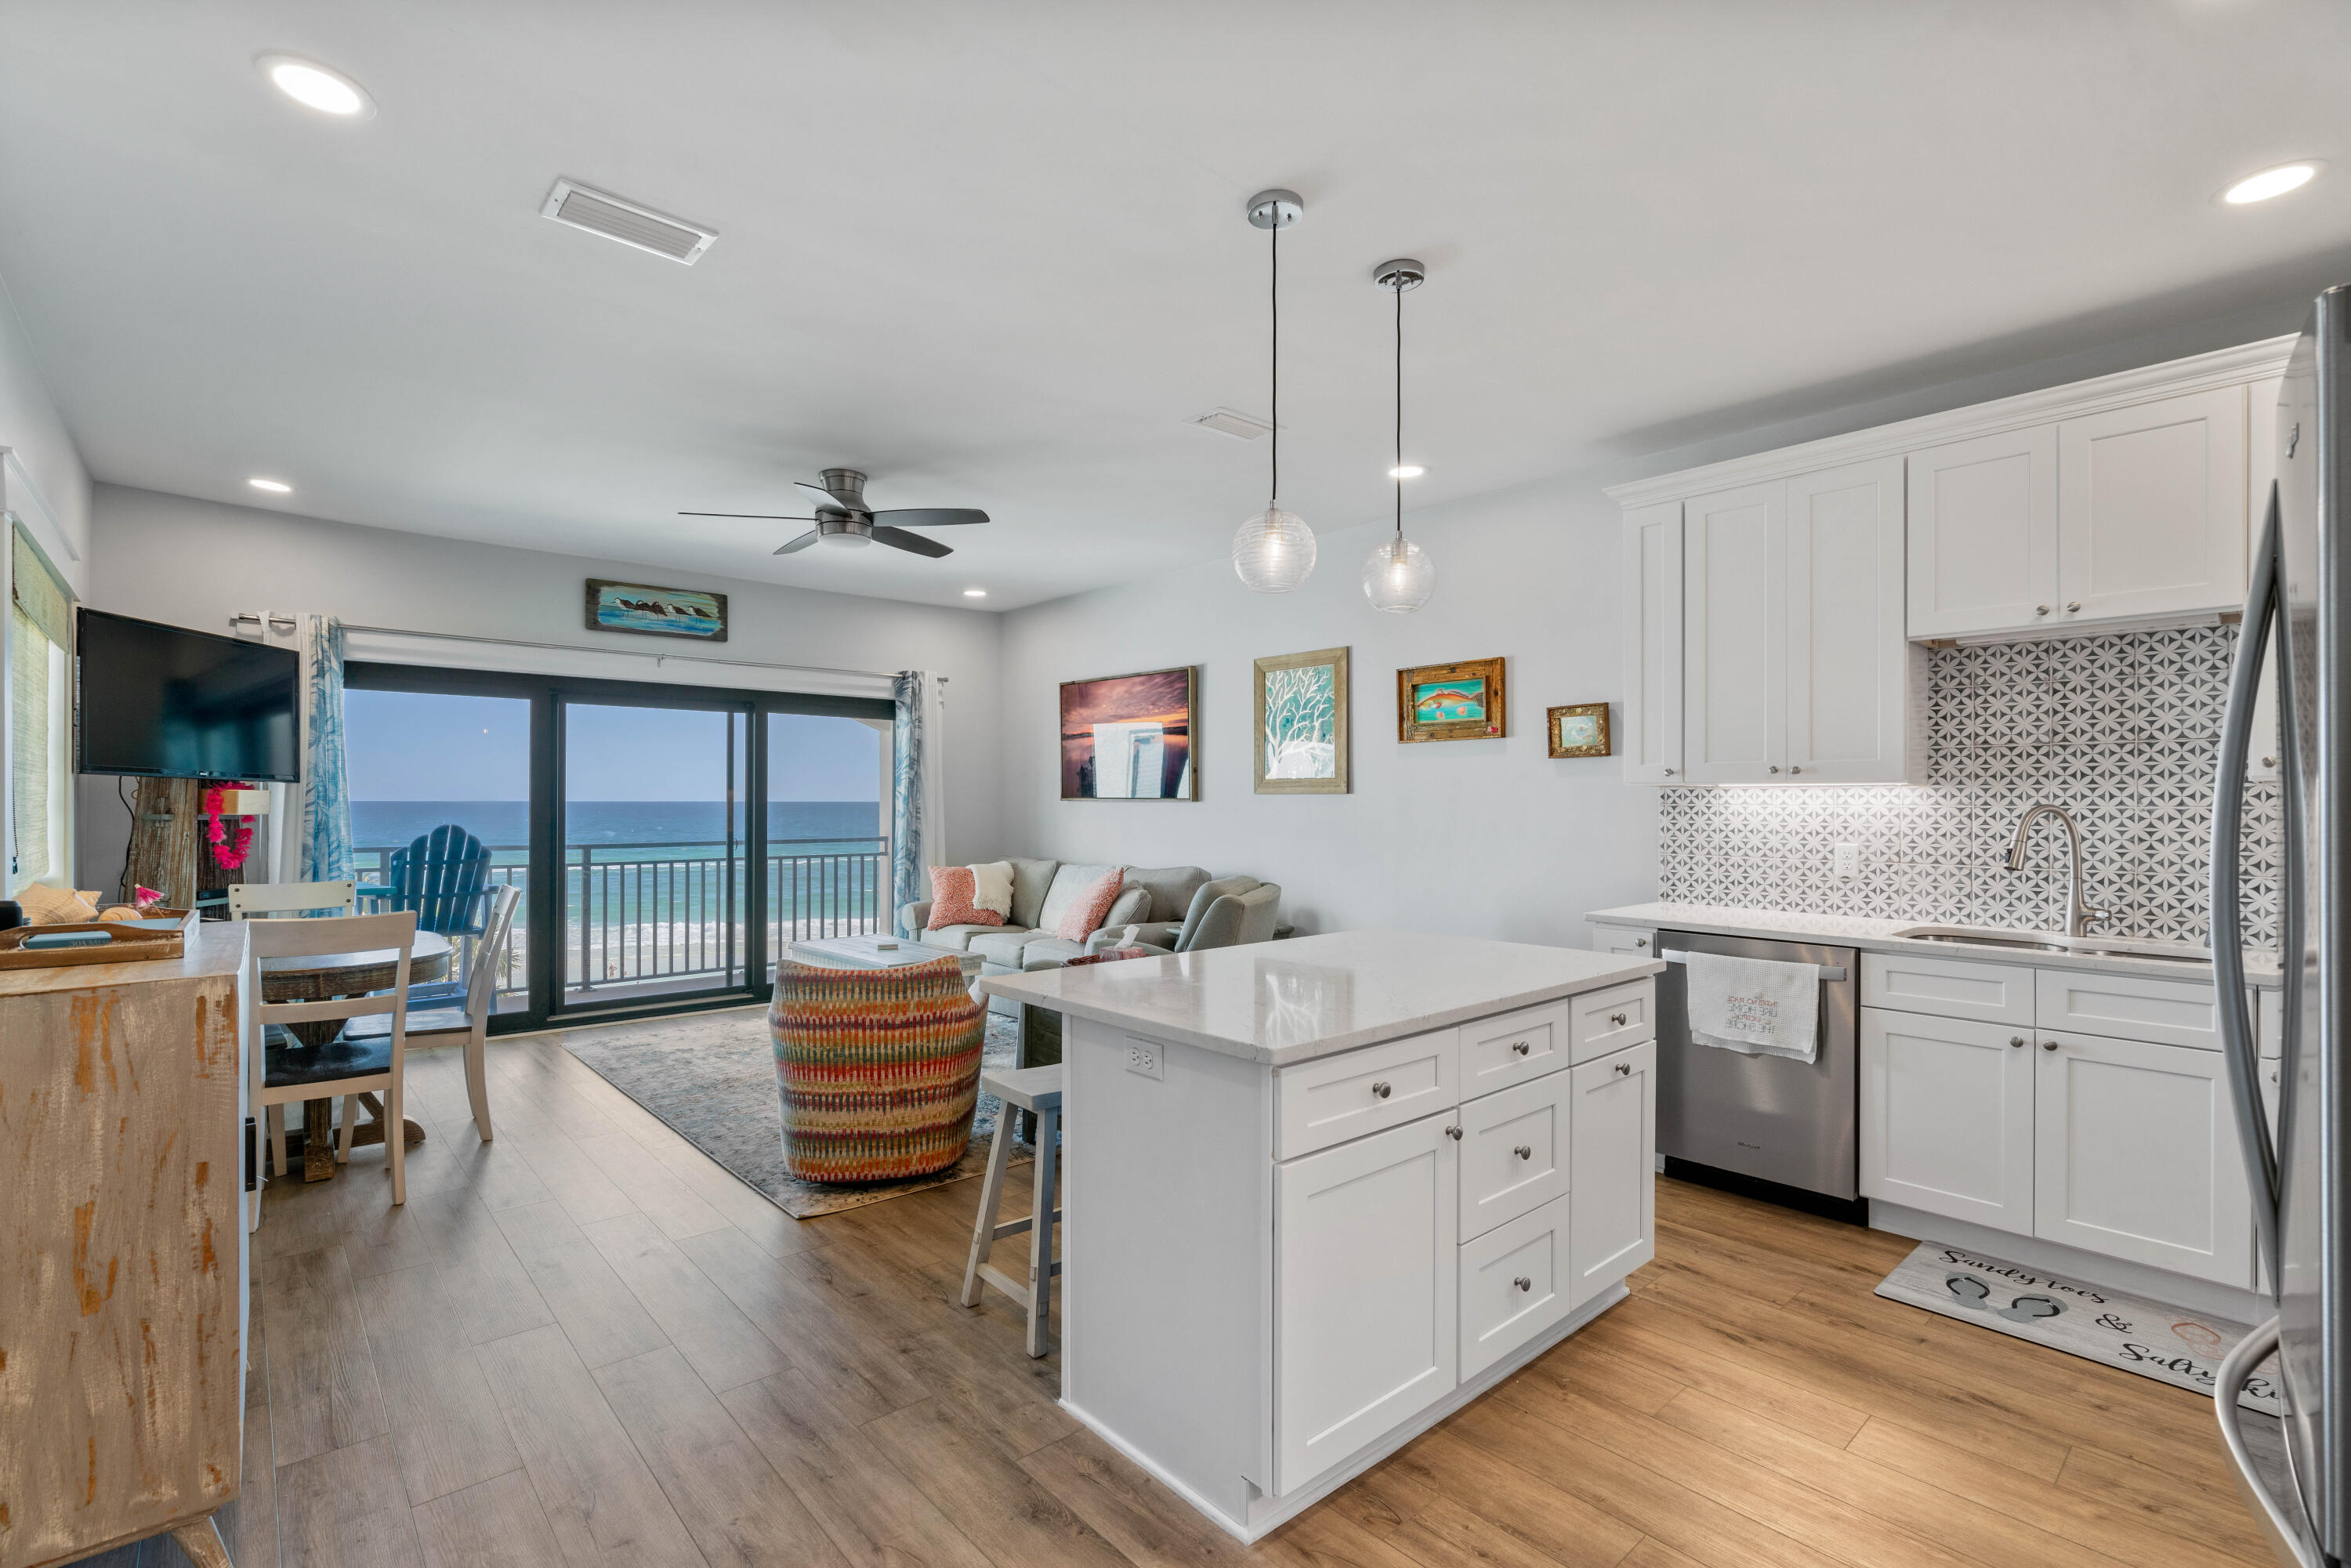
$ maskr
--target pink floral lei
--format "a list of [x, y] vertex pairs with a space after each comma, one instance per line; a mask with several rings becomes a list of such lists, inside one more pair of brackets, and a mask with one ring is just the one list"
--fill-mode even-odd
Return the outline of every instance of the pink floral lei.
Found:
[[223, 811], [225, 792], [254, 788], [247, 783], [225, 782], [207, 786], [203, 796], [201, 812], [206, 820], [205, 835], [212, 847], [212, 856], [222, 868], [233, 870], [242, 867], [249, 856], [254, 834], [254, 819], [249, 816], [226, 816]]

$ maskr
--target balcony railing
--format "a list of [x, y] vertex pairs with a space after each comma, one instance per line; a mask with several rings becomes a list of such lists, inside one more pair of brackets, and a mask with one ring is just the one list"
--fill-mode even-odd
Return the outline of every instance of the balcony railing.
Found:
[[[717, 985], [743, 984], [746, 859], [720, 844], [600, 843], [568, 847], [563, 882], [565, 992], [574, 999], [601, 989], [682, 988], [697, 979]], [[879, 840], [770, 840], [766, 858], [767, 951], [771, 960], [792, 940], [888, 930], [889, 871], [886, 843]], [[520, 917], [496, 980], [501, 1005], [519, 1006], [528, 996], [529, 932]], [[524, 885], [530, 871], [527, 846], [494, 845], [491, 883]], [[362, 881], [384, 882], [394, 845], [356, 848], [355, 870]]]

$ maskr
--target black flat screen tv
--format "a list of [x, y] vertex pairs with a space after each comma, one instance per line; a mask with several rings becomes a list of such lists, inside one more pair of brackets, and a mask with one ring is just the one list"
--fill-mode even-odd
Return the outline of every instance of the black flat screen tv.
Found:
[[293, 782], [298, 779], [298, 655], [293, 651], [82, 608], [77, 612], [76, 768], [82, 773]]

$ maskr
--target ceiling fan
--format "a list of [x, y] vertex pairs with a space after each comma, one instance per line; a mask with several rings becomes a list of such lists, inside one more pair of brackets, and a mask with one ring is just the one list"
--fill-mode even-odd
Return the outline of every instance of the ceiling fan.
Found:
[[792, 553], [817, 543], [858, 549], [875, 542], [934, 559], [952, 554], [951, 548], [907, 529], [911, 528], [984, 524], [990, 520], [986, 511], [971, 508], [905, 508], [876, 512], [868, 507], [862, 495], [867, 475], [851, 468], [829, 468], [820, 473], [821, 485], [797, 484], [812, 499], [816, 509], [811, 517], [684, 511], [678, 515], [810, 521], [817, 526], [772, 552], [778, 555]]

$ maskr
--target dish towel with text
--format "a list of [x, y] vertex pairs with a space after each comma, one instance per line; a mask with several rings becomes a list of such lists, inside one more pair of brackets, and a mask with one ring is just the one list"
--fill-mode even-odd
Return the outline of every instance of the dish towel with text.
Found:
[[1812, 1063], [1817, 1055], [1819, 970], [1817, 966], [1729, 956], [1691, 951], [1686, 960], [1688, 1027], [1693, 1039], [1702, 1044], [1750, 1055], [1768, 1054]]

